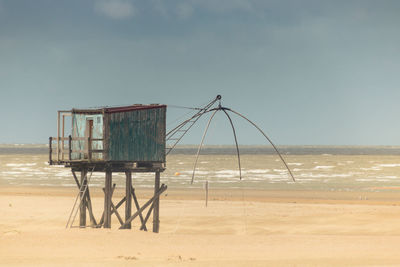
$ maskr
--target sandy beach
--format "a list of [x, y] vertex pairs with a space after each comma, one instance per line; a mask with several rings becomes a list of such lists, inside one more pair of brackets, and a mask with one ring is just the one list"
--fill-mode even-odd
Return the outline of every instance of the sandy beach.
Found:
[[[233, 266], [400, 266], [400, 196], [395, 190], [384, 192], [337, 192], [238, 190], [211, 190], [207, 208], [205, 204], [203, 190], [169, 190], [161, 197], [160, 234], [151, 233], [151, 217], [148, 225], [150, 232], [138, 231], [138, 221], [134, 222], [132, 230], [119, 230], [117, 218], [113, 216], [112, 229], [64, 229], [77, 191], [69, 188], [9, 187], [1, 187], [0, 192], [0, 264], [4, 266], [32, 265], [59, 266], [77, 265], [82, 266]], [[99, 188], [91, 193], [96, 218], [101, 215], [103, 199]], [[151, 194], [151, 189], [142, 189], [137, 191], [140, 203], [144, 203]], [[115, 192], [113, 202], [118, 201], [124, 192], [120, 189]]]

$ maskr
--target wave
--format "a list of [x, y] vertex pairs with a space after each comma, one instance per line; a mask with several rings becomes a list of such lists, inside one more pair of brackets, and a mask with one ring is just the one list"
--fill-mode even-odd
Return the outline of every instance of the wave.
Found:
[[20, 167], [31, 166], [35, 166], [38, 164], [36, 163], [7, 163], [6, 166], [11, 167]]

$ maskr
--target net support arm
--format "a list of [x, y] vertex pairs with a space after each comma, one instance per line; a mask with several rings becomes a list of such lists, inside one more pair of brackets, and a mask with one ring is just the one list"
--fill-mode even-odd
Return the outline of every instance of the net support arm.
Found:
[[291, 171], [286, 162], [277, 148], [268, 136], [253, 122], [247, 118], [243, 115], [231, 109], [225, 108], [227, 110], [241, 117], [247, 121], [255, 127], [268, 141], [272, 146], [278, 155], [288, 171], [289, 175], [295, 183], [295, 179]]
[[235, 142], [237, 154], [238, 160], [239, 174], [240, 180], [242, 179], [241, 164], [239, 148], [237, 138], [236, 131], [233, 123], [231, 118], [227, 112], [226, 112], [225, 108], [222, 108], [223, 111], [226, 115], [229, 120], [229, 121], [231, 125]]
[[199, 145], [198, 150], [196, 156], [195, 162], [193, 170], [191, 184], [193, 184], [194, 180], [195, 172], [197, 165], [198, 160], [201, 149], [203, 145], [204, 140], [208, 130], [211, 122], [215, 115], [218, 110], [217, 108], [212, 114], [208, 122], [202, 137], [201, 142]]

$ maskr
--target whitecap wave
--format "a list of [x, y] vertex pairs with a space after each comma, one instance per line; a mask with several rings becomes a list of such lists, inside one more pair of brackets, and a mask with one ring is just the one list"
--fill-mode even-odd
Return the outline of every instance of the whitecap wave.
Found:
[[11, 167], [22, 167], [31, 166], [35, 166], [38, 164], [36, 163], [7, 163], [6, 166]]
[[335, 168], [335, 166], [327, 166], [322, 165], [314, 167], [315, 170], [326, 170]]

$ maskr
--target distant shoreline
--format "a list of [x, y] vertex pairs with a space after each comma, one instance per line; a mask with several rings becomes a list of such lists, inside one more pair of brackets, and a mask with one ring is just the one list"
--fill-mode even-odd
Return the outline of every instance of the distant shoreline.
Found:
[[[341, 145], [337, 146], [321, 145], [282, 145], [277, 147], [281, 153], [285, 155], [366, 155], [400, 155], [400, 146], [368, 146], [362, 145], [358, 146], [354, 145]], [[0, 155], [15, 154], [48, 154], [48, 144], [0, 144]], [[236, 154], [236, 147], [233, 145], [206, 145], [202, 147], [201, 154], [204, 155], [227, 155]], [[262, 145], [240, 145], [239, 148], [241, 154], [264, 155], [268, 155], [276, 153], [272, 146]], [[198, 145], [177, 145], [171, 153], [171, 154], [180, 155], [193, 155], [197, 153]]]

